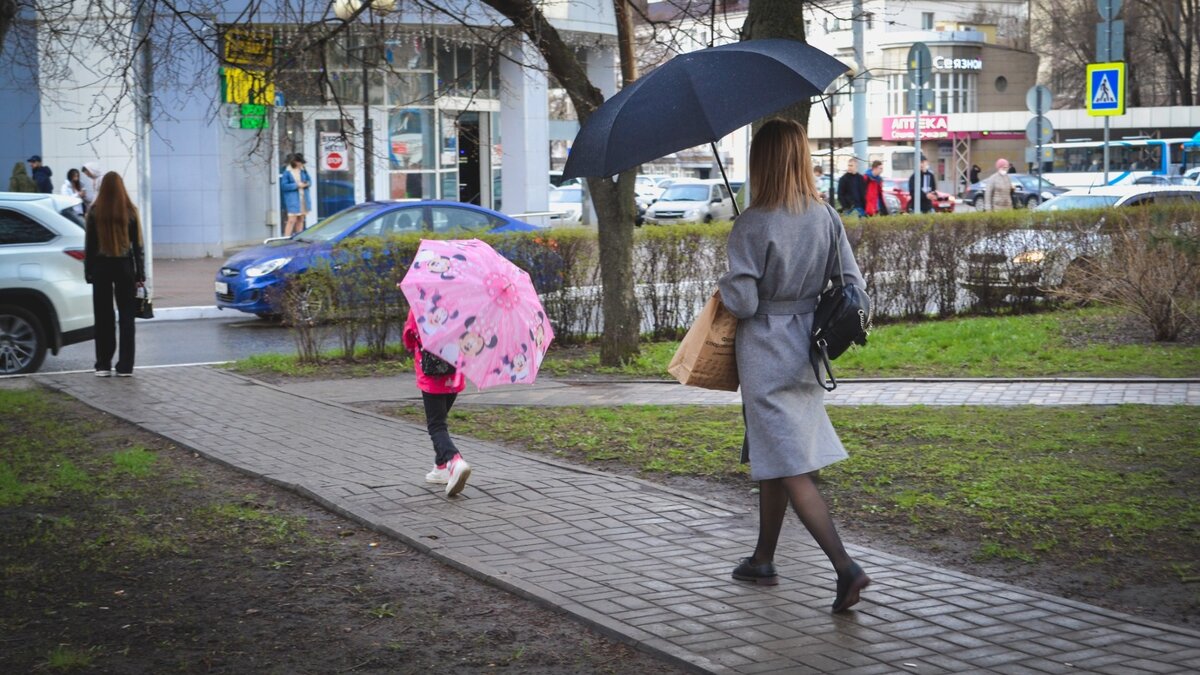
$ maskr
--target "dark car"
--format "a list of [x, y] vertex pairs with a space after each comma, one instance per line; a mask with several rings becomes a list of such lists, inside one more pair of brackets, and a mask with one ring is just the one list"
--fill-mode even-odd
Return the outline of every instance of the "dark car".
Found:
[[[1049, 179], [1043, 178], [1041, 182], [1041, 188], [1039, 192], [1039, 178], [1035, 175], [1015, 173], [1009, 175], [1014, 188], [1013, 197], [1014, 208], [1032, 208], [1068, 190], [1054, 185]], [[977, 209], [983, 208], [985, 197], [985, 181], [980, 181], [971, 185], [963, 196], [963, 201], [970, 204]]]
[[[537, 231], [544, 229], [479, 206], [455, 202], [437, 201], [414, 202], [366, 202], [342, 211], [289, 238], [270, 239], [263, 244], [238, 253], [227, 260], [217, 273], [215, 281], [216, 305], [222, 309], [234, 309], [268, 318], [280, 315], [278, 290], [288, 277], [301, 273], [317, 264], [334, 262], [334, 247], [337, 243], [359, 237], [385, 237], [395, 234], [427, 232], [442, 233], [461, 232], [468, 237], [474, 234]], [[498, 251], [529, 271], [538, 290], [553, 290], [562, 261], [549, 259], [557, 255], [550, 251], [534, 254], [517, 245], [513, 251]], [[543, 256], [535, 261], [514, 259], [530, 255]]]

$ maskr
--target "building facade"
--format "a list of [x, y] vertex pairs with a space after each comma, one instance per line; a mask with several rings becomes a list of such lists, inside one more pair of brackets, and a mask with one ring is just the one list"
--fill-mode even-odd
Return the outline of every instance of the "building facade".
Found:
[[[389, 0], [374, 3], [380, 11], [344, 12], [350, 21], [333, 32], [342, 3], [325, 4], [307, 14], [283, 1], [255, 2], [252, 22], [245, 19], [249, 0], [232, 0], [207, 25], [203, 36], [183, 25], [171, 33], [157, 22], [150, 32], [153, 51], [147, 80], [123, 65], [140, 62], [113, 48], [112, 36], [91, 34], [83, 14], [64, 18], [80, 41], [92, 40], [98, 49], [77, 46], [76, 53], [98, 55], [87, 59], [38, 51], [47, 34], [29, 23], [24, 40], [11, 40], [6, 48], [41, 57], [0, 76], [0, 133], [19, 140], [19, 160], [40, 153], [61, 180], [68, 168], [91, 162], [122, 173], [138, 204], [144, 204], [154, 257], [215, 257], [281, 232], [279, 178], [286, 156], [303, 153], [313, 182], [309, 223], [368, 197], [368, 186], [374, 199], [444, 199], [474, 203], [515, 214], [546, 211], [549, 150], [546, 71], [539, 54], [493, 13], [470, 1], [442, 3], [444, 11], [403, 9]], [[592, 82], [608, 95], [615, 93], [615, 27], [611, 5], [571, 0], [541, 2], [545, 15], [586, 61]], [[137, 44], [135, 17], [126, 17], [129, 34], [124, 44]], [[143, 122], [140, 101], [149, 102], [148, 125]]]

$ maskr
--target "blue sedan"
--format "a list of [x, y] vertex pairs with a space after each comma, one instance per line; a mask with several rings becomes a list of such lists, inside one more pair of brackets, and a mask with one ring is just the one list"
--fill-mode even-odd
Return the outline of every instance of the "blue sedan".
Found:
[[[266, 318], [280, 315], [277, 292], [288, 276], [298, 274], [319, 263], [332, 262], [334, 246], [340, 242], [359, 237], [386, 237], [393, 234], [462, 232], [467, 237], [475, 234], [537, 231], [544, 229], [479, 206], [449, 201], [423, 201], [419, 202], [367, 202], [348, 208], [289, 238], [272, 240], [234, 255], [218, 270], [215, 283], [216, 303], [219, 308], [239, 310]], [[537, 261], [539, 267], [554, 266], [552, 261]]]

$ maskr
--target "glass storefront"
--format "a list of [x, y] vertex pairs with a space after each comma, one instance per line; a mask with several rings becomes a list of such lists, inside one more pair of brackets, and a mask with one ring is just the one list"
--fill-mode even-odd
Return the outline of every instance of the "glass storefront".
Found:
[[[932, 73], [931, 89], [934, 97], [934, 114], [968, 113], [977, 111], [978, 74], [973, 72], [950, 71]], [[886, 98], [888, 115], [909, 115], [912, 111], [907, 109], [906, 91], [908, 86], [905, 73], [894, 73], [887, 76], [887, 93]]]

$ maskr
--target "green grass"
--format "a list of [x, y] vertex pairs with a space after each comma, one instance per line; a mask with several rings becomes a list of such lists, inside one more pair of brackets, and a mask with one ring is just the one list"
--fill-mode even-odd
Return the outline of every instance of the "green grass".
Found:
[[[1105, 310], [1066, 310], [1057, 312], [1014, 316], [961, 318], [939, 321], [889, 324], [875, 327], [866, 347], [854, 347], [835, 362], [835, 372], [840, 378], [869, 377], [986, 377], [1117, 376], [1200, 377], [1200, 347], [1171, 344], [1109, 344], [1090, 342], [1080, 345], [1070, 343], [1067, 336], [1090, 323], [1113, 315]], [[637, 360], [621, 368], [600, 367], [598, 348], [552, 350], [543, 364], [544, 372], [559, 377], [585, 372], [645, 378], [667, 378], [666, 368], [678, 345], [678, 341], [645, 344]]]
[[[1113, 344], [1091, 341], [1082, 334], [1105, 335], [1104, 323], [1116, 316], [1111, 310], [1087, 309], [1014, 316], [978, 317], [880, 325], [872, 333], [867, 347], [854, 347], [834, 363], [839, 378], [872, 377], [1047, 377], [1052, 376], [1131, 377], [1200, 377], [1200, 347], [1165, 343]], [[541, 373], [557, 378], [593, 374], [645, 379], [670, 379], [666, 369], [677, 348], [678, 341], [644, 342], [635, 360], [621, 367], [600, 367], [598, 346], [560, 347], [553, 345], [543, 364]], [[320, 364], [301, 364], [295, 355], [267, 354], [240, 359], [229, 367], [235, 371], [253, 376], [267, 374], [286, 377], [364, 377], [412, 372], [412, 363], [402, 352], [395, 352], [398, 358], [379, 361], [344, 362], [339, 351], [327, 353]]]
[[[1052, 553], [1103, 555], [1118, 546], [1135, 551], [1165, 551], [1180, 543], [1194, 552], [1200, 545], [1200, 452], [1195, 430], [1200, 427], [1200, 408], [1188, 406], [1123, 406], [1075, 408], [1016, 407], [895, 408], [891, 407], [830, 408], [830, 415], [851, 457], [822, 471], [829, 495], [843, 517], [889, 522], [930, 533], [953, 532], [980, 540], [977, 556], [1025, 560]], [[530, 450], [582, 461], [602, 469], [615, 463], [645, 472], [716, 478], [745, 475], [746, 467], [738, 462], [743, 430], [739, 407], [632, 406], [613, 408], [552, 408], [518, 416], [507, 409], [458, 409], [450, 415], [454, 433], [522, 445]], [[421, 420], [419, 409], [401, 408], [401, 415]]]
[[63, 672], [67, 672], [89, 668], [93, 663], [95, 654], [93, 649], [81, 649], [66, 645], [58, 645], [47, 656], [44, 665], [46, 669]]

